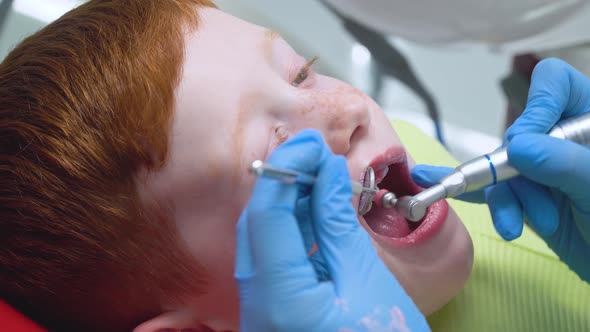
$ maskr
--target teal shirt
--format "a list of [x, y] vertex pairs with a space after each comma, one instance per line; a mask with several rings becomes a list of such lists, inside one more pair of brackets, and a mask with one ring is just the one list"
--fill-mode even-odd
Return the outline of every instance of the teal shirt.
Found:
[[[507, 242], [501, 239], [494, 230], [487, 206], [461, 202], [450, 199], [449, 203], [461, 218], [469, 232], [474, 244], [474, 266], [466, 286], [452, 301], [428, 318], [432, 331], [451, 331], [455, 332], [468, 331], [590, 331], [590, 285], [583, 281], [564, 264], [557, 257], [539, 237], [526, 227], [521, 237], [515, 241]], [[456, 167], [457, 163], [439, 143], [409, 124], [395, 121], [393, 125], [416, 163]]]

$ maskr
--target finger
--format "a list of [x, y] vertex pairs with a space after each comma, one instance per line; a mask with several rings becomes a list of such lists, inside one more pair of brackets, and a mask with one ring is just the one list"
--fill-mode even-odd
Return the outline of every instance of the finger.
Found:
[[507, 183], [503, 182], [489, 187], [484, 190], [485, 195], [490, 211], [495, 229], [502, 238], [508, 241], [514, 240], [522, 234], [523, 226], [523, 212], [519, 201]]
[[[590, 240], [590, 222], [588, 216], [588, 211], [581, 211], [575, 207], [571, 209], [572, 217], [569, 219], [574, 221], [576, 227], [578, 228], [577, 235], [583, 239], [577, 243], [584, 243], [587, 248], [585, 251], [589, 258], [590, 256]], [[571, 241], [575, 241], [572, 238]], [[585, 279], [590, 281], [590, 279]]]
[[327, 281], [331, 280], [331, 275], [324, 258], [318, 248], [313, 254], [311, 254], [308, 259], [312, 265], [316, 275], [318, 281], [322, 282], [323, 281]]
[[250, 278], [254, 272], [254, 270], [249, 242], [247, 216], [247, 209], [245, 208], [240, 217], [236, 227], [236, 255], [234, 276], [237, 280], [241, 280]]
[[321, 255], [323, 256], [331, 276], [337, 288], [345, 284], [343, 278], [356, 278], [355, 273], [349, 272], [351, 265], [354, 270], [360, 268], [357, 264], [363, 261], [354, 258], [372, 252], [376, 255], [367, 233], [359, 225], [354, 207], [351, 202], [352, 196], [351, 181], [346, 165], [346, 160], [341, 156], [335, 156], [330, 158], [321, 166], [316, 185], [312, 193], [312, 212], [316, 237]]
[[[548, 245], [560, 258], [564, 262], [583, 280], [590, 281], [590, 269], [586, 268], [590, 259], [590, 223], [588, 223], [588, 214], [580, 211], [575, 208], [564, 208], [560, 210], [562, 220], [568, 221], [560, 223], [558, 231], [550, 238], [546, 239]], [[559, 200], [566, 199], [563, 195], [557, 199]]]
[[297, 200], [296, 205], [295, 215], [297, 220], [298, 227], [303, 238], [305, 249], [309, 253], [312, 248], [317, 244], [314, 233], [311, 217], [311, 196], [304, 196], [306, 197], [301, 197]]
[[590, 197], [586, 188], [590, 188], [590, 175], [588, 169], [590, 162], [590, 152], [588, 148], [569, 141], [559, 139], [542, 134], [523, 134], [513, 138], [508, 145], [508, 157], [510, 162], [521, 174], [535, 182], [558, 189], [569, 196], [575, 205], [583, 211], [587, 211], [590, 204]]
[[[251, 200], [248, 206], [247, 227], [250, 248], [252, 255], [252, 263], [256, 272], [260, 271], [267, 274], [278, 273], [284, 273], [284, 269], [296, 266], [309, 265], [311, 276], [315, 278], [313, 270], [308, 262], [303, 240], [297, 224], [295, 213], [296, 202], [298, 197], [298, 185], [286, 184], [274, 179], [260, 178], [256, 183]], [[297, 135], [279, 147], [271, 156], [267, 162], [276, 167], [296, 170], [312, 174], [316, 173], [318, 167], [331, 153], [318, 131], [306, 130]]]
[[587, 112], [590, 105], [590, 93], [584, 89], [590, 85], [590, 81], [584, 75], [562, 60], [554, 59], [545, 59], [537, 64], [532, 75], [527, 105], [523, 113], [507, 131], [504, 139], [509, 142], [516, 136], [525, 133], [546, 133], [563, 117], [569, 117], [583, 112]]
[[542, 237], [546, 238], [552, 236], [559, 226], [559, 214], [558, 207], [548, 188], [532, 181], [520, 176], [509, 181], [508, 183], [512, 191], [518, 199], [528, 220], [530, 226]]
[[324, 281], [329, 279], [329, 273], [322, 256], [319, 253], [317, 249], [317, 242], [315, 238], [315, 233], [312, 220], [311, 207], [311, 197], [308, 195], [297, 200], [296, 215], [300, 232], [302, 234], [305, 250], [309, 260], [313, 266], [319, 281]]
[[443, 178], [450, 174], [453, 170], [453, 168], [447, 167], [424, 165], [416, 165], [411, 171], [411, 175], [414, 181], [421, 187], [428, 188], [436, 184]]
[[[416, 165], [411, 171], [411, 175], [414, 181], [421, 187], [428, 188], [438, 183], [443, 178], [451, 173], [454, 169], [449, 167], [445, 167], [424, 165]], [[465, 193], [454, 198], [464, 201], [474, 203], [486, 203], [483, 191], [473, 192]]]

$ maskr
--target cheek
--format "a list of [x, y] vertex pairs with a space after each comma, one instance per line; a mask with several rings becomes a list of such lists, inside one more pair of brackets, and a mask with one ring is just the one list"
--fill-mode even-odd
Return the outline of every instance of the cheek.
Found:
[[470, 274], [473, 263], [474, 255], [474, 249], [472, 239], [463, 223], [454, 210], [450, 208], [447, 222], [456, 225], [454, 231], [456, 233], [449, 246], [450, 251], [448, 255], [450, 261], [447, 269], [447, 273], [452, 276], [453, 283], [459, 288], [462, 287]]

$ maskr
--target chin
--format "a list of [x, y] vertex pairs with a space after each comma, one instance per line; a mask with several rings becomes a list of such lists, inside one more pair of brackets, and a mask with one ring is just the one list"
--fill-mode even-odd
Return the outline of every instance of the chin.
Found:
[[[379, 208], [374, 206], [369, 213], [359, 217], [359, 221], [372, 236], [380, 256], [424, 315], [432, 314], [451, 300], [464, 286], [470, 274], [473, 262], [473, 245], [469, 234], [457, 215], [443, 199], [429, 207], [424, 218], [417, 222], [408, 221], [394, 209]], [[391, 191], [398, 197], [416, 194], [424, 190], [411, 180], [406, 152], [397, 147], [388, 150], [374, 161], [370, 166], [375, 170], [379, 188]]]
[[373, 236], [379, 254], [388, 268], [395, 276], [424, 315], [431, 315], [453, 299], [463, 288], [470, 275], [473, 263], [473, 246], [470, 236], [454, 211], [450, 208], [445, 221], [438, 234], [434, 235], [427, 244], [419, 247], [402, 248], [392, 243], [391, 239], [370, 231]]

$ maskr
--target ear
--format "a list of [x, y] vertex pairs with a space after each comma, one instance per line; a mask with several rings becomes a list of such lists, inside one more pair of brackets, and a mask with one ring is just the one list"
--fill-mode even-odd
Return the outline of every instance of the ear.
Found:
[[177, 310], [163, 313], [149, 320], [144, 322], [135, 328], [132, 332], [180, 332], [184, 330], [198, 331], [201, 325], [197, 321], [195, 316], [186, 311]]

